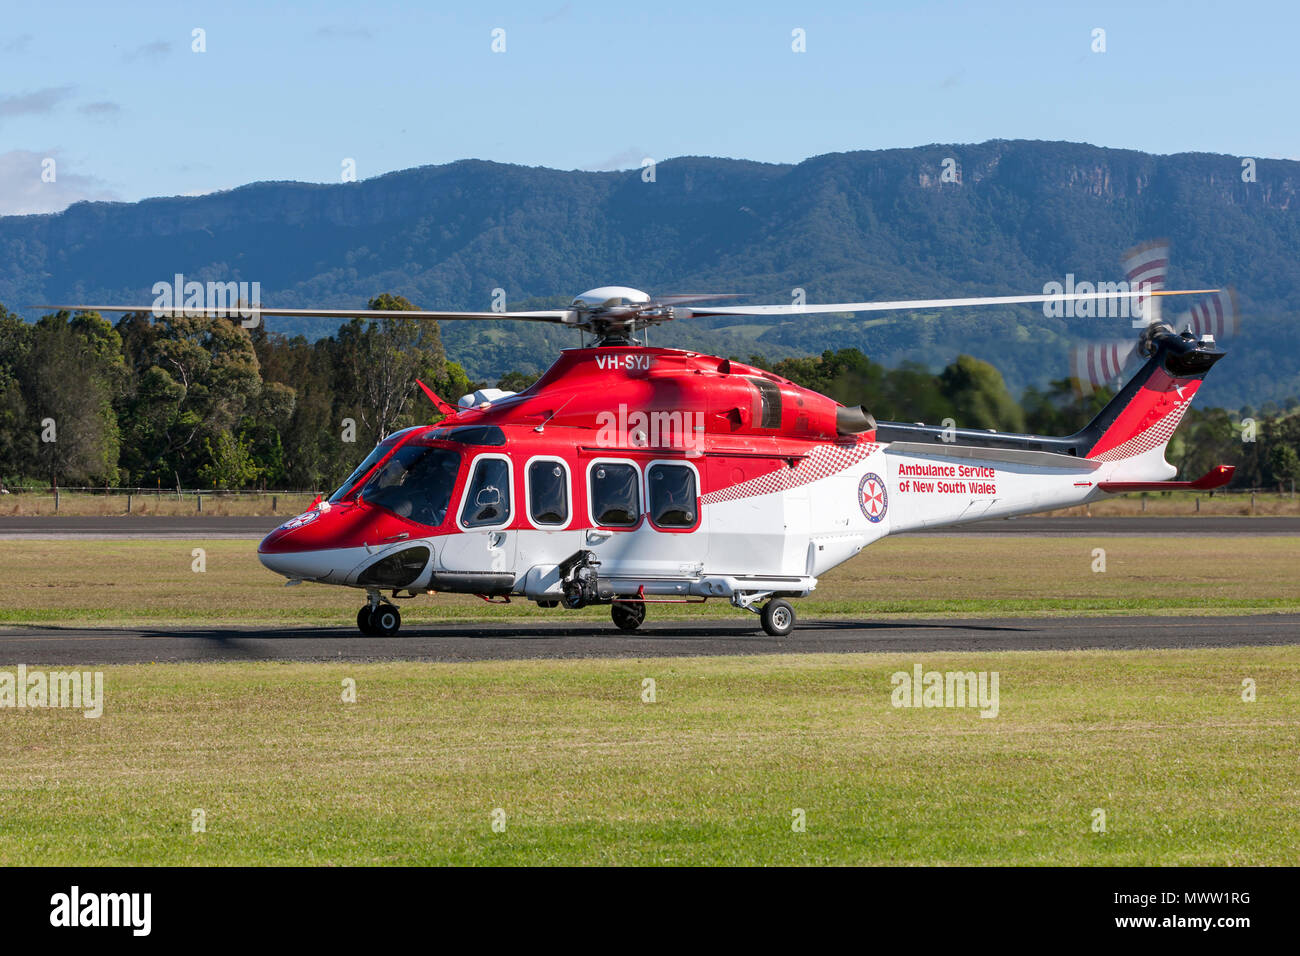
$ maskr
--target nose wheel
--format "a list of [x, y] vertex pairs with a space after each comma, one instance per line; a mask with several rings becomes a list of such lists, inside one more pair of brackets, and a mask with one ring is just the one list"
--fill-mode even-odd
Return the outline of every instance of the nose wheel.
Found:
[[793, 628], [795, 617], [794, 609], [789, 603], [783, 600], [776, 599], [768, 602], [762, 609], [760, 618], [763, 629], [769, 636], [783, 637], [789, 634]]
[[363, 606], [359, 611], [357, 617], [357, 626], [361, 633], [367, 636], [393, 636], [398, 633], [401, 623], [401, 617], [399, 609], [395, 606], [390, 604], [379, 604], [373, 607], [369, 605]]

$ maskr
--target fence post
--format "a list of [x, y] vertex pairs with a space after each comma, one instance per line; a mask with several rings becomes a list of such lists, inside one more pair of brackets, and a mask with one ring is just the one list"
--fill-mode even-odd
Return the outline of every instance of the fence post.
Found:
[[54, 510], [57, 514], [59, 510], [60, 500], [60, 491], [56, 487], [54, 497]]
[[131, 515], [132, 511], [132, 505], [133, 503], [132, 494], [128, 493], [126, 501], [126, 513]]
[[1252, 490], [1251, 495], [1251, 514], [1254, 515], [1256, 507], [1256, 494], [1254, 490]]
[[1144, 494], [1141, 500], [1141, 512], [1145, 513], [1147, 509], [1147, 498]]
[[202, 495], [196, 493], [197, 513], [202, 513]]
[[278, 496], [273, 495], [272, 506], [272, 512], [274, 515], [277, 511], [278, 505]]
[[1201, 499], [1199, 495], [1196, 498], [1196, 507], [1195, 509], [1198, 514], [1200, 510]]

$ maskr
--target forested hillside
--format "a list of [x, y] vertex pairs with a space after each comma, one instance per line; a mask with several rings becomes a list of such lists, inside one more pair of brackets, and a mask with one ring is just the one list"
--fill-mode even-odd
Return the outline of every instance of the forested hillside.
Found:
[[[0, 300], [32, 322], [41, 313], [26, 303], [152, 301], [151, 286], [178, 273], [195, 280], [261, 282], [263, 304], [356, 307], [385, 290], [423, 307], [487, 309], [499, 287], [511, 308], [558, 304], [591, 286], [620, 282], [653, 291], [721, 290], [752, 293], [756, 302], [787, 301], [797, 287], [812, 301], [1040, 292], [1070, 274], [1091, 282], [1121, 279], [1118, 256], [1137, 241], [1167, 236], [1172, 242], [1171, 286], [1234, 286], [1239, 290], [1245, 325], [1201, 396], [1206, 403], [1235, 409], [1300, 395], [1300, 162], [1260, 159], [1251, 182], [1243, 181], [1242, 157], [1199, 154], [1160, 156], [1067, 143], [995, 141], [982, 144], [831, 154], [788, 166], [705, 158], [662, 161], [653, 173], [554, 171], [473, 161], [413, 169], [349, 184], [260, 183], [204, 197], [79, 204], [58, 215], [0, 218]], [[854, 346], [885, 367], [916, 360], [935, 373], [964, 353], [993, 363], [1015, 393], [1065, 377], [1071, 342], [1130, 334], [1127, 319], [1050, 319], [1027, 307], [962, 311], [882, 323], [842, 317], [692, 321], [653, 332], [653, 342], [776, 360]], [[576, 344], [576, 333], [511, 324], [446, 324], [441, 331], [447, 354], [475, 378], [491, 381], [508, 371], [540, 372], [560, 347]], [[318, 322], [286, 319], [270, 328], [317, 339], [337, 331]], [[943, 182], [944, 159], [960, 170], [960, 182]]]
[[[179, 317], [154, 322], [148, 315], [126, 315], [114, 325], [96, 313], [51, 314], [30, 325], [0, 307], [0, 486], [84, 485], [159, 488], [291, 488], [329, 491], [349, 473], [379, 438], [409, 424], [436, 422], [438, 414], [414, 386], [417, 376], [450, 400], [478, 387], [457, 363], [447, 360], [435, 325], [417, 322], [346, 323], [333, 334], [310, 342], [219, 319]], [[1105, 390], [1081, 398], [1070, 382], [1057, 379], [1046, 390], [1029, 389], [1018, 402], [994, 366], [964, 354], [934, 375], [923, 365], [907, 363], [889, 370], [852, 348], [771, 363], [761, 355], [749, 360], [849, 404], [863, 403], [882, 420], [954, 421], [964, 426], [1067, 435], [1087, 423], [1110, 397]], [[1170, 460], [1195, 477], [1219, 462], [1240, 465], [1238, 485], [1256, 486], [1300, 479], [1300, 416], [1288, 409], [1263, 408], [1256, 442], [1243, 441], [1238, 415], [1202, 407], [1190, 414], [1170, 447]], [[515, 391], [531, 385], [532, 376], [515, 371], [492, 383]], [[367, 304], [377, 309], [409, 309], [406, 299], [384, 294]]]

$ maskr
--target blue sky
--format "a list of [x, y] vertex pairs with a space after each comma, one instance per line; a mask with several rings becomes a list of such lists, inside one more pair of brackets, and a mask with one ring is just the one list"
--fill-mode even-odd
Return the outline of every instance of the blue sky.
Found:
[[[622, 168], [685, 154], [793, 162], [826, 152], [1011, 138], [1060, 139], [1158, 152], [1211, 151], [1243, 156], [1299, 158], [1297, 12], [1289, 3], [806, 3], [747, 0], [733, 3], [489, 2], [436, 3], [342, 2], [271, 4], [248, 2], [54, 2], [8, 4], [0, 28], [0, 214], [57, 210], [81, 198], [124, 199], [209, 192], [260, 180], [339, 181], [344, 158], [353, 158], [359, 179], [398, 169], [471, 157], [568, 169]], [[56, 182], [41, 182], [41, 161], [56, 160]], [[206, 53], [190, 51], [195, 27], [206, 33]], [[806, 31], [806, 53], [791, 51], [794, 29]], [[505, 30], [505, 53], [492, 53], [492, 30]], [[1091, 51], [1095, 28], [1105, 29], [1106, 52]]]

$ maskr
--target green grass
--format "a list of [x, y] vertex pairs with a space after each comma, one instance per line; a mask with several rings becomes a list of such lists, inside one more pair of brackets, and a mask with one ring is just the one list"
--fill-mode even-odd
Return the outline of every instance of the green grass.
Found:
[[[1300, 537], [1057, 538], [1022, 536], [887, 538], [823, 577], [814, 595], [797, 603], [804, 619], [963, 616], [1276, 613], [1300, 611]], [[308, 584], [290, 588], [256, 561], [255, 542], [238, 540], [112, 540], [26, 539], [0, 548], [0, 578], [7, 586], [0, 621], [13, 624], [144, 625], [192, 624], [351, 624], [363, 596], [356, 590]], [[575, 612], [541, 609], [525, 601], [490, 606], [471, 596], [439, 595], [403, 603], [404, 620], [410, 624], [473, 620], [608, 621], [605, 607]], [[737, 619], [738, 612], [722, 600], [694, 606], [654, 605], [651, 620], [714, 618]], [[194, 547], [206, 549], [206, 572], [191, 571]], [[1093, 572], [1094, 548], [1106, 549], [1106, 571]]]
[[[68, 711], [0, 710], [0, 864], [850, 864], [1293, 864], [1300, 852], [1300, 767], [1294, 752], [1300, 728], [1300, 649], [1272, 647], [1177, 651], [808, 656], [410, 664], [295, 664], [151, 665], [105, 668], [106, 713], [96, 721]], [[889, 675], [920, 661], [926, 669], [998, 670], [1001, 714], [986, 720], [970, 709], [894, 709]], [[190, 832], [194, 808], [207, 811], [207, 833]], [[356, 680], [357, 703], [339, 700], [344, 678]], [[1240, 699], [1245, 676], [1258, 682], [1257, 702]], [[1106, 833], [1089, 828], [1096, 808], [1107, 811]], [[645, 678], [656, 681], [656, 703], [640, 700]], [[806, 811], [807, 831], [790, 829], [794, 809]], [[490, 828], [495, 807], [506, 811], [505, 832]]]

